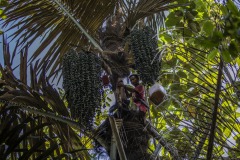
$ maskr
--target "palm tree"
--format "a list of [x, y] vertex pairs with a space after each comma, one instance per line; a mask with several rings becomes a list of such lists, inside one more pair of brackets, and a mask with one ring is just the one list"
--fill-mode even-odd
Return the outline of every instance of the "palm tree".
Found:
[[[99, 54], [103, 60], [103, 67], [111, 76], [113, 86], [116, 86], [117, 77], [128, 76], [132, 61], [121, 61], [118, 54], [124, 54], [124, 58], [131, 59], [133, 55], [124, 48], [126, 38], [132, 30], [144, 27], [145, 25], [150, 26], [156, 33], [163, 23], [164, 11], [169, 9], [187, 5], [175, 0], [164, 1], [148, 0], [137, 0], [85, 1], [71, 1], [59, 0], [41, 1], [33, 0], [29, 1], [23, 0], [10, 3], [6, 10], [8, 18], [4, 23], [4, 27], [12, 23], [8, 30], [15, 30], [9, 38], [18, 39], [17, 47], [21, 47], [20, 79], [16, 78], [13, 73], [12, 61], [17, 49], [10, 54], [8, 43], [4, 41], [4, 55], [6, 68], [1, 67], [2, 76], [1, 81], [1, 97], [2, 103], [0, 118], [5, 130], [1, 130], [2, 139], [0, 148], [3, 158], [16, 157], [24, 158], [28, 157], [41, 159], [48, 156], [56, 158], [64, 157], [89, 159], [90, 155], [86, 150], [93, 147], [90, 141], [95, 140], [108, 151], [112, 150], [110, 141], [111, 135], [110, 122], [106, 121], [96, 129], [89, 131], [84, 126], [69, 118], [70, 114], [66, 107], [65, 101], [49, 83], [50, 78], [55, 79], [59, 76], [58, 72], [61, 71], [62, 58], [73, 47], [77, 52], [84, 51], [90, 51]], [[170, 67], [163, 66], [162, 83], [171, 83], [167, 80], [172, 79], [172, 84], [169, 89], [169, 98], [159, 107], [153, 108], [152, 124], [147, 125], [148, 132], [143, 131], [145, 127], [134, 121], [124, 121], [123, 125], [127, 132], [121, 131], [128, 140], [124, 146], [126, 155], [129, 160], [138, 157], [143, 159], [156, 158], [162, 146], [163, 158], [170, 156], [175, 159], [196, 159], [209, 153], [206, 148], [208, 136], [210, 136], [212, 120], [212, 107], [218, 105], [219, 101], [217, 97], [227, 98], [226, 103], [219, 109], [223, 115], [232, 111], [231, 105], [238, 105], [234, 102], [235, 97], [228, 96], [230, 90], [218, 91], [214, 97], [215, 88], [224, 87], [222, 82], [212, 84], [209, 80], [209, 74], [212, 79], [222, 79], [216, 77], [215, 66], [220, 65], [218, 58], [211, 63], [209, 73], [202, 72], [207, 64], [203, 63], [205, 57], [201, 55], [206, 51], [192, 46], [188, 46], [178, 43], [168, 48], [183, 61], [163, 59], [165, 63], [172, 63]], [[234, 116], [217, 118], [221, 124], [217, 129], [217, 135], [223, 136], [215, 136], [215, 144], [213, 157], [217, 159], [222, 156], [221, 151], [226, 148], [234, 154], [240, 150], [236, 147], [232, 147], [227, 144], [229, 133], [224, 133], [233, 129], [237, 137], [239, 130], [237, 126], [231, 127], [231, 121], [236, 121]], [[40, 45], [28, 60], [27, 48], [35, 42], [39, 37], [43, 37]], [[29, 62], [31, 84], [28, 86], [27, 75], [27, 60]], [[175, 46], [180, 46], [192, 54], [187, 54]], [[153, 142], [148, 146], [150, 135]], [[163, 44], [162, 54], [167, 50]], [[188, 98], [180, 102], [183, 96]], [[136, 140], [143, 144], [135, 144]], [[119, 149], [119, 157], [123, 156]], [[174, 66], [174, 73], [170, 68]], [[196, 79], [204, 83], [197, 83]], [[182, 57], [187, 58], [188, 63]], [[194, 58], [197, 61], [189, 61]], [[16, 143], [10, 143], [16, 139]], [[103, 132], [110, 132], [104, 135]], [[49, 48], [46, 53], [45, 48]], [[35, 65], [30, 64], [35, 61]], [[7, 128], [8, 124], [12, 127]], [[25, 133], [22, 137], [21, 132]], [[31, 138], [36, 136], [38, 139]], [[224, 127], [228, 128], [223, 131]]]

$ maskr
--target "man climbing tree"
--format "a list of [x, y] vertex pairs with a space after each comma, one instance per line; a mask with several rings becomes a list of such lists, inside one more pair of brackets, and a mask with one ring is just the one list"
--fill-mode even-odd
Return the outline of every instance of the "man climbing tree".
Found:
[[132, 99], [134, 103], [136, 106], [137, 110], [139, 114], [139, 118], [142, 123], [145, 124], [146, 118], [146, 114], [148, 107], [145, 102], [145, 90], [143, 85], [139, 83], [139, 76], [136, 74], [132, 74], [129, 78], [131, 82], [131, 83], [134, 87], [133, 89], [132, 87], [122, 84], [124, 83], [119, 83], [118, 86], [123, 86], [127, 92], [127, 94], [129, 97], [132, 96]]

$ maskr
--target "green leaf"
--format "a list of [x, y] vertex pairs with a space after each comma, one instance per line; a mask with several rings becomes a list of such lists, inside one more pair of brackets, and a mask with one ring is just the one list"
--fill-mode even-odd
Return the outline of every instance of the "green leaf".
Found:
[[213, 49], [211, 48], [216, 47], [216, 43], [214, 43], [210, 40], [206, 39], [198, 39], [198, 41], [195, 40], [196, 43], [200, 45], [200, 46], [205, 48], [208, 49]]
[[[180, 28], [184, 27], [184, 23], [182, 22], [180, 22], [175, 25], [176, 28]], [[178, 32], [182, 32], [182, 29], [179, 29]]]
[[170, 43], [172, 40], [171, 36], [167, 34], [162, 34], [159, 36], [162, 41], [165, 42]]
[[3, 10], [1, 8], [0, 10], [0, 15], [2, 15], [3, 14]]
[[212, 60], [217, 54], [218, 53], [218, 49], [214, 49], [214, 50], [210, 52], [207, 56], [208, 60]]
[[223, 33], [219, 31], [213, 31], [213, 35], [212, 38], [213, 42], [218, 44], [222, 41], [223, 37]]
[[181, 90], [181, 86], [178, 84], [173, 84], [171, 86], [170, 85], [171, 91], [177, 91]]
[[192, 8], [190, 9], [195, 9], [196, 7], [196, 3], [193, 1], [191, 1], [190, 7]]
[[177, 73], [178, 76], [182, 78], [187, 78], [186, 72], [185, 74], [183, 71], [179, 70]]
[[229, 51], [231, 55], [233, 58], [237, 58], [238, 57], [239, 49], [240, 51], [238, 44], [234, 41], [232, 40], [230, 43], [229, 47]]
[[189, 11], [187, 11], [185, 15], [186, 15], [186, 18], [189, 22], [189, 20], [193, 20], [194, 19], [194, 15]]
[[7, 17], [8, 16], [4, 15], [0, 17], [3, 19], [3, 20], [7, 18]]
[[177, 10], [174, 12], [176, 18], [177, 17], [182, 17], [183, 16], [183, 12], [181, 10]]
[[190, 22], [189, 21], [188, 26], [191, 30], [195, 32], [199, 32], [200, 31], [200, 27], [197, 27], [198, 24], [195, 22]]
[[166, 25], [166, 26], [170, 27], [168, 26], [174, 26], [178, 23], [180, 22], [181, 17], [176, 17], [174, 12], [172, 12], [167, 16]]
[[184, 36], [189, 37], [191, 37], [192, 33], [192, 31], [190, 29], [186, 28], [183, 29]]
[[8, 1], [6, 0], [1, 0], [0, 3], [0, 7], [6, 7], [8, 5]]
[[209, 36], [212, 35], [214, 27], [213, 23], [211, 22], [213, 21], [208, 21], [210, 20], [206, 21], [203, 25], [203, 28], [202, 28], [205, 33]]
[[187, 58], [181, 55], [177, 55], [177, 58], [183, 62], [188, 62], [188, 60], [186, 59]]
[[[238, 65], [239, 67], [240, 65], [240, 59], [239, 56], [236, 60], [236, 62]], [[239, 73], [240, 73], [240, 72], [239, 71]]]
[[224, 6], [222, 5], [220, 6], [221, 10], [225, 16], [229, 13], [227, 8]]
[[205, 3], [202, 2], [204, 1], [197, 0], [199, 1], [195, 1], [196, 7], [198, 11], [201, 11], [205, 13], [206, 8], [205, 5], [206, 7]]
[[231, 58], [230, 54], [228, 50], [224, 50], [222, 53], [222, 56], [225, 62], [229, 62], [227, 63], [231, 62], [232, 59]]
[[235, 5], [233, 1], [227, 1], [227, 8], [235, 14], [238, 15], [239, 13], [237, 6]]
[[195, 10], [191, 10], [193, 11], [190, 11], [193, 16], [197, 16], [198, 12]]
[[188, 2], [188, 0], [178, 0], [178, 2], [177, 0], [178, 4], [184, 4]]
[[224, 133], [225, 136], [228, 137], [230, 136], [232, 131], [228, 128], [226, 128], [223, 133]]
[[236, 118], [239, 118], [240, 117], [240, 113], [238, 112], [236, 112]]

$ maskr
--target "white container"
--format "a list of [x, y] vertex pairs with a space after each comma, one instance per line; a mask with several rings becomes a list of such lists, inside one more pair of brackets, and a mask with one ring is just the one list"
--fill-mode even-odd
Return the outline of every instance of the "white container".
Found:
[[150, 101], [156, 105], [158, 105], [162, 102], [163, 102], [164, 99], [166, 95], [166, 91], [160, 84], [156, 83], [149, 89], [149, 97]]

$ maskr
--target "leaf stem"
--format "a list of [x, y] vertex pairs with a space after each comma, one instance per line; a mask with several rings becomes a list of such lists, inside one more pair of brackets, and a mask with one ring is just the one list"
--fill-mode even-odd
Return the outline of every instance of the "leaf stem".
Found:
[[87, 32], [74, 17], [68, 12], [60, 2], [57, 1], [59, 0], [53, 0], [68, 16], [75, 24], [83, 33], [89, 40], [98, 50], [102, 52], [103, 51], [99, 44], [90, 36]]
[[211, 160], [212, 158], [213, 146], [214, 142], [215, 132], [217, 116], [218, 113], [217, 112], [219, 104], [221, 88], [222, 85], [222, 81], [221, 81], [223, 73], [223, 61], [221, 57], [220, 60], [218, 72], [217, 86], [215, 94], [215, 101], [213, 113], [212, 118], [212, 123], [210, 133], [208, 146], [207, 155], [207, 160]]

